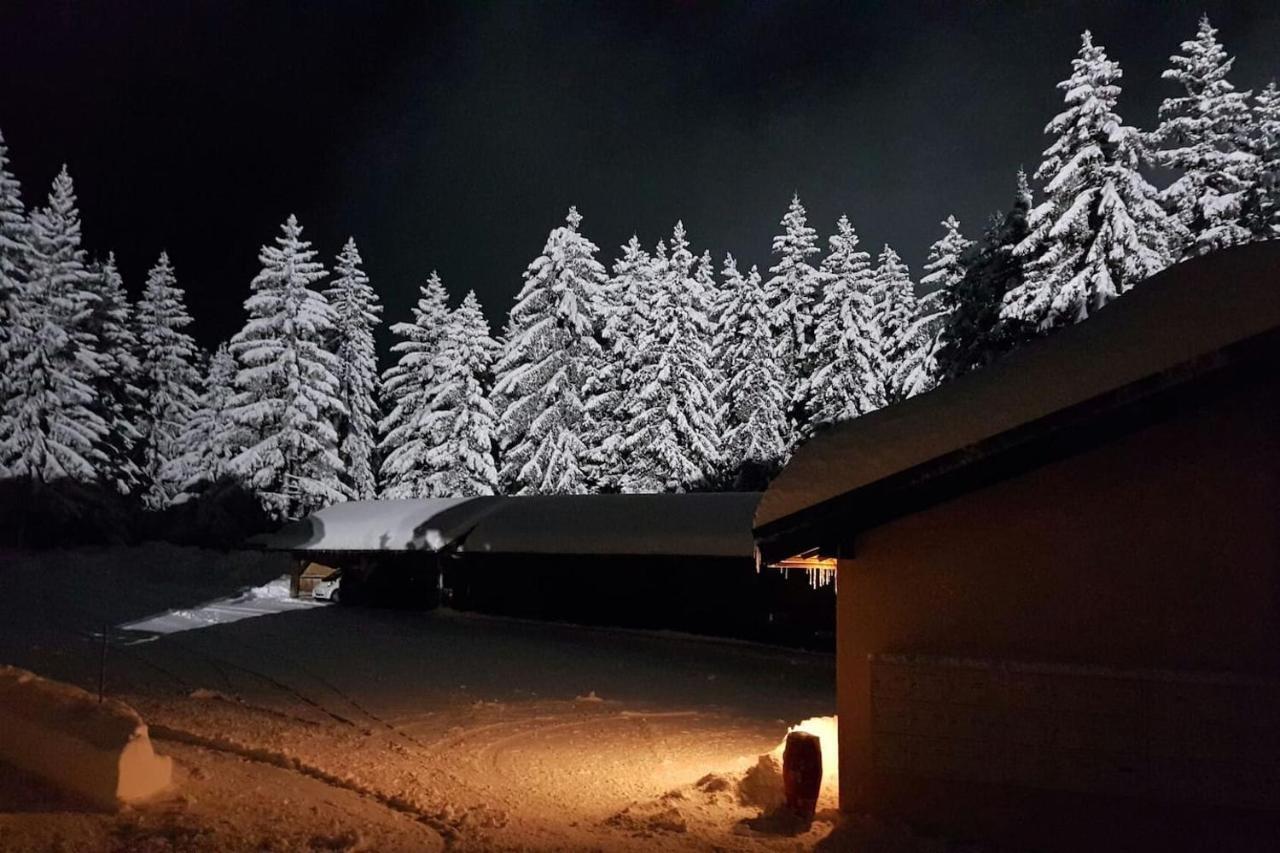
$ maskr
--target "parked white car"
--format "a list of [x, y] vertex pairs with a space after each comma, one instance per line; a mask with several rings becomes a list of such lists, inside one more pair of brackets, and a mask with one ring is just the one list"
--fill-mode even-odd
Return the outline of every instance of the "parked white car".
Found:
[[341, 579], [339, 575], [332, 578], [317, 582], [313, 589], [312, 594], [313, 598], [317, 600], [325, 600], [333, 602], [339, 601], [340, 595], [340, 585]]

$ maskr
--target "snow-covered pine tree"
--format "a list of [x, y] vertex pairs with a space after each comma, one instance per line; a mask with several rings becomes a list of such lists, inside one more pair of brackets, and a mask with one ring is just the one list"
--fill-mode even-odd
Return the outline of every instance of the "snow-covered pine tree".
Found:
[[702, 285], [696, 279], [695, 259], [690, 250], [682, 222], [676, 222], [660, 287], [651, 306], [652, 326], [640, 344], [641, 359], [624, 406], [629, 419], [622, 447], [630, 462], [620, 485], [625, 492], [684, 491], [702, 484], [718, 472], [720, 438], [707, 320], [701, 301]]
[[1181, 43], [1183, 53], [1170, 56], [1171, 66], [1161, 75], [1182, 89], [1178, 96], [1165, 98], [1159, 109], [1160, 124], [1151, 136], [1151, 159], [1158, 165], [1175, 171], [1179, 175], [1159, 196], [1166, 209], [1181, 222], [1188, 239], [1183, 255], [1200, 255], [1216, 249], [1248, 242], [1252, 235], [1243, 222], [1246, 203], [1257, 179], [1257, 160], [1249, 145], [1250, 111], [1247, 92], [1237, 92], [1227, 78], [1235, 59], [1228, 56], [1207, 16], [1201, 17], [1195, 38]]
[[1006, 295], [1002, 316], [1045, 330], [1083, 320], [1143, 280], [1172, 263], [1184, 232], [1177, 220], [1167, 216], [1157, 201], [1156, 191], [1138, 171], [1143, 152], [1139, 131], [1124, 124], [1116, 111], [1121, 71], [1086, 30], [1070, 77], [1059, 84], [1068, 107], [1048, 124], [1044, 132], [1055, 137], [1034, 177], [1044, 182], [1045, 199], [1029, 214], [1030, 233], [1014, 251], [1030, 260], [1025, 281]]
[[896, 383], [905, 398], [934, 388], [938, 381], [937, 352], [940, 344], [939, 334], [945, 322], [949, 306], [943, 294], [953, 289], [963, 277], [966, 252], [973, 243], [962, 235], [957, 218], [953, 214], [941, 222], [945, 234], [931, 246], [921, 282], [928, 290], [917, 302], [915, 326], [911, 335], [918, 343], [900, 366]]
[[264, 245], [258, 255], [262, 268], [251, 284], [252, 292], [244, 304], [249, 319], [229, 344], [238, 366], [232, 418], [244, 431], [245, 446], [231, 462], [231, 471], [260, 496], [265, 508], [278, 517], [295, 517], [346, 497], [335, 421], [345, 414], [339, 394], [336, 358], [325, 346], [334, 324], [334, 314], [324, 295], [309, 286], [326, 275], [295, 216], [289, 215], [273, 245]]
[[144, 484], [143, 474], [138, 464], [136, 452], [141, 436], [138, 425], [142, 411], [142, 394], [139, 386], [141, 366], [133, 312], [112, 252], [103, 264], [92, 264], [87, 284], [97, 296], [87, 322], [98, 343], [101, 371], [95, 384], [96, 410], [109, 428], [102, 445], [106, 461], [103, 476], [119, 494], [136, 493]]
[[869, 254], [859, 247], [860, 240], [848, 217], [843, 214], [837, 222], [836, 233], [829, 238], [829, 250], [821, 264], [822, 298], [818, 308], [810, 372], [802, 378], [801, 390], [808, 435], [824, 425], [852, 419], [881, 407], [885, 402], [885, 373], [874, 296], [876, 285]]
[[1032, 194], [1024, 172], [1019, 170], [1014, 205], [1008, 213], [995, 215], [980, 242], [966, 251], [963, 260], [963, 277], [938, 292], [945, 308], [945, 321], [939, 335], [939, 346], [936, 356], [938, 378], [945, 381], [986, 365], [1034, 335], [1034, 327], [1028, 328], [1011, 319], [1001, 319], [1004, 294], [1023, 284], [1026, 259], [1013, 251], [1028, 235], [1027, 217], [1032, 206]]
[[489, 327], [474, 291], [469, 291], [459, 307], [449, 314], [438, 352], [434, 361], [435, 393], [425, 416], [425, 431], [437, 437], [437, 442], [426, 450], [418, 462], [424, 493], [432, 497], [451, 497], [489, 495], [497, 493], [498, 477], [494, 454], [496, 431], [496, 415], [487, 395], [487, 385], [499, 345], [491, 338]]
[[184, 485], [181, 481], [168, 479], [167, 473], [185, 451], [183, 436], [199, 402], [200, 370], [200, 352], [193, 337], [185, 330], [193, 323], [168, 255], [163, 251], [149, 273], [136, 309], [140, 367], [138, 385], [141, 395], [141, 411], [137, 422], [140, 436], [144, 502], [150, 509], [160, 509], [172, 502]]
[[716, 361], [725, 367], [717, 397], [725, 412], [723, 420], [726, 429], [722, 443], [722, 464], [732, 485], [738, 488], [762, 488], [784, 460], [790, 448], [791, 426], [787, 417], [788, 400], [785, 391], [785, 377], [778, 359], [766, 293], [758, 270], [753, 266], [744, 279], [732, 255], [727, 255], [722, 269], [723, 293], [718, 320]]
[[1256, 180], [1246, 206], [1246, 222], [1256, 239], [1274, 239], [1280, 236], [1280, 88], [1274, 80], [1256, 93], [1252, 107], [1252, 117], [1249, 145], [1257, 163]]
[[[6, 419], [6, 402], [10, 396], [11, 368], [10, 340], [12, 328], [16, 325], [18, 292], [30, 254], [28, 225], [19, 182], [9, 169], [8, 148], [0, 132], [0, 448], [4, 445], [8, 430]], [[6, 476], [5, 459], [0, 454], [0, 477]]]
[[174, 502], [183, 500], [201, 492], [230, 472], [232, 459], [237, 455], [243, 443], [232, 415], [237, 369], [236, 361], [225, 343], [219, 345], [211, 357], [198, 404], [188, 421], [179, 443], [183, 450], [182, 455], [171, 463], [161, 476], [163, 482], [177, 484], [179, 491]]
[[905, 390], [900, 383], [903, 368], [920, 344], [916, 335], [917, 301], [908, 268], [896, 251], [886, 244], [879, 255], [874, 276], [874, 299], [875, 323], [880, 332], [881, 358], [884, 369], [885, 402], [895, 402], [905, 398]]
[[15, 295], [10, 332], [10, 359], [5, 368], [11, 379], [3, 417], [4, 434], [0, 436], [0, 457], [10, 475], [46, 482], [64, 478], [93, 482], [103, 475], [106, 461], [101, 445], [109, 427], [96, 410], [96, 385], [102, 367], [97, 342], [87, 323], [98, 298], [88, 284], [90, 274], [81, 242], [80, 219], [72, 180], [64, 166], [54, 181], [46, 206], [32, 211], [30, 218], [28, 267]]
[[331, 350], [336, 354], [339, 396], [347, 413], [339, 421], [339, 451], [343, 461], [347, 488], [354, 499], [371, 499], [377, 496], [375, 457], [378, 424], [381, 417], [378, 404], [379, 375], [373, 331], [380, 322], [382, 306], [362, 267], [362, 261], [355, 240], [350, 237], [335, 260], [334, 276], [325, 294], [334, 311], [336, 325], [330, 343]]
[[499, 434], [503, 450], [501, 479], [509, 491], [522, 494], [568, 494], [585, 492], [591, 482], [590, 459], [584, 438], [592, 433], [586, 394], [599, 385], [593, 374], [600, 361], [599, 320], [594, 314], [608, 275], [596, 258], [597, 246], [578, 231], [582, 216], [571, 206], [565, 225], [552, 230], [541, 254], [530, 263], [524, 274], [524, 284], [509, 315], [501, 356], [495, 366], [495, 408], [499, 413]]
[[594, 377], [598, 387], [589, 390], [588, 409], [593, 430], [586, 442], [591, 467], [595, 472], [593, 487], [600, 491], [616, 492], [628, 462], [621, 451], [627, 419], [624, 406], [626, 395], [640, 362], [639, 346], [650, 325], [650, 307], [658, 285], [655, 260], [641, 245], [635, 235], [622, 247], [621, 257], [616, 260], [602, 297], [600, 315], [602, 348], [600, 363]]
[[771, 274], [765, 285], [770, 302], [771, 316], [779, 346], [779, 354], [787, 379], [786, 389], [789, 398], [790, 416], [798, 424], [800, 379], [809, 372], [809, 360], [815, 322], [815, 309], [820, 276], [808, 259], [819, 252], [816, 231], [807, 225], [806, 212], [797, 194], [793, 196], [788, 211], [781, 221], [784, 231], [773, 239], [772, 253], [779, 256], [779, 262], [769, 270]]
[[390, 331], [400, 339], [390, 350], [399, 355], [398, 362], [385, 370], [382, 390], [390, 410], [379, 426], [381, 434], [381, 495], [386, 498], [408, 498], [429, 496], [419, 462], [439, 440], [428, 428], [427, 416], [437, 388], [434, 377], [434, 363], [440, 347], [449, 313], [447, 292], [437, 272], [433, 271], [424, 285], [420, 287], [420, 296], [412, 310], [413, 322], [392, 324]]

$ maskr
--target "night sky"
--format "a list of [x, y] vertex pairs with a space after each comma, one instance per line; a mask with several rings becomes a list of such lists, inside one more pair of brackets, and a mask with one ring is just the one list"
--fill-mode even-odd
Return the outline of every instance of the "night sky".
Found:
[[389, 3], [4, 0], [0, 5], [0, 123], [28, 204], [41, 201], [62, 161], [68, 163], [80, 194], [87, 246], [98, 255], [113, 248], [134, 295], [161, 248], [169, 250], [188, 294], [201, 342], [210, 346], [238, 329], [259, 246], [295, 211], [328, 265], [348, 234], [355, 236], [392, 322], [406, 318], [418, 284], [437, 267], [455, 298], [474, 287], [498, 329], [528, 263], [573, 203], [607, 265], [633, 231], [652, 246], [682, 217], [697, 250], [768, 266], [770, 242], [793, 191], [799, 192], [824, 240], [838, 215], [847, 210], [871, 251], [887, 240], [903, 254], [916, 276], [943, 217], [954, 211], [971, 237], [1010, 198], [1017, 166], [1034, 169], [1045, 145], [1042, 127], [1062, 106], [1058, 90], [1086, 26], [1125, 69], [1121, 112], [1129, 123], [1150, 128], [1160, 99], [1173, 89], [1157, 77], [1205, 10], [1238, 60], [1233, 80], [1244, 89], [1280, 75], [1280, 3], [1167, 2], [707, 3]]

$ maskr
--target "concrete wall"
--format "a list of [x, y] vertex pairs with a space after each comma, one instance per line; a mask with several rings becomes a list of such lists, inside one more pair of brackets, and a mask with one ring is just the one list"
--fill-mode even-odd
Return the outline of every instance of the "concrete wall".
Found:
[[[1246, 733], [1230, 729], [1231, 747], [1216, 758], [1229, 764], [1244, 755], [1260, 756], [1257, 771], [1280, 788], [1280, 710], [1270, 698], [1280, 664], [1280, 383], [1254, 384], [1109, 444], [864, 532], [855, 539], [854, 556], [839, 566], [838, 627], [841, 794], [843, 809], [895, 814], [953, 833], [999, 836], [1020, 843], [1034, 819], [1050, 837], [1066, 837], [1092, 824], [1102, 838], [1117, 841], [1120, 824], [1145, 813], [1150, 819], [1137, 833], [1162, 825], [1176, 844], [1222, 823], [1182, 807], [1179, 828], [1162, 807], [1117, 802], [1113, 794], [1152, 794], [1154, 789], [1139, 780], [1130, 791], [1074, 782], [1063, 776], [1062, 751], [1015, 784], [988, 770], [994, 755], [974, 754], [950, 770], [917, 764], [909, 773], [876, 767], [885, 701], [877, 710], [875, 673], [895, 660], [876, 655], [921, 656], [914, 678], [949, 684], [938, 723], [966, 738], [979, 723], [956, 721], [963, 691], [956, 666], [987, 671], [987, 696], [999, 694], [1004, 712], [984, 716], [996, 739], [1027, 715], [1009, 712], [1008, 661], [1046, 671], [1048, 684], [1062, 665], [1081, 665], [1090, 682], [1122, 685], [1117, 694], [1149, 697], [1085, 710], [1054, 711], [1063, 724], [1045, 723], [1050, 741], [1089, 713], [1097, 732], [1127, 725], [1146, 732], [1150, 708], [1169, 704], [1150, 700], [1153, 680], [1170, 679], [1193, 706], [1176, 740], [1189, 746], [1212, 736], [1213, 705], [1232, 712], [1256, 682], [1263, 698]], [[1203, 802], [1203, 791], [1161, 791], [1149, 798]], [[1086, 764], [1106, 747], [1083, 741], [1071, 753]], [[1196, 688], [1206, 673], [1229, 688]], [[1213, 808], [1242, 804], [1223, 794]], [[1045, 747], [1029, 743], [1025, 749], [1039, 756]], [[1139, 777], [1150, 770], [1124, 766]]]

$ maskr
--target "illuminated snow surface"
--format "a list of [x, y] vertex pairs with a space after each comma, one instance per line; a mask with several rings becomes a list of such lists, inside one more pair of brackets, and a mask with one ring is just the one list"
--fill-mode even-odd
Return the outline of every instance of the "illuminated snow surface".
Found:
[[[0, 848], [7, 850], [216, 849], [521, 850], [760, 850], [831, 849], [833, 790], [825, 785], [819, 822], [796, 838], [753, 834], [739, 822], [763, 810], [742, 801], [743, 790], [760, 803], [777, 794], [776, 769], [757, 766], [796, 722], [834, 711], [834, 664], [832, 656], [661, 633], [617, 631], [484, 617], [445, 611], [427, 613], [307, 606], [168, 634], [112, 629], [107, 657], [107, 692], [134, 705], [148, 724], [158, 752], [175, 758], [175, 789], [155, 802], [114, 816], [49, 805], [54, 797], [34, 783], [0, 771]], [[143, 617], [193, 608], [219, 597], [270, 603], [271, 595], [246, 593], [279, 575], [282, 563], [267, 557], [150, 546], [0, 556], [8, 591], [0, 600], [0, 660], [95, 689], [103, 625], [142, 624]]]

